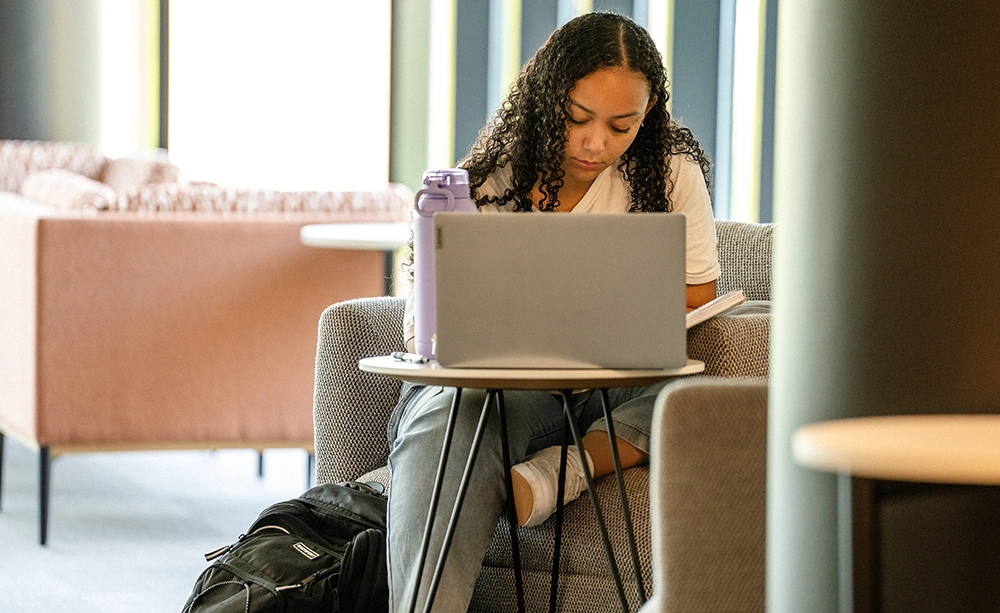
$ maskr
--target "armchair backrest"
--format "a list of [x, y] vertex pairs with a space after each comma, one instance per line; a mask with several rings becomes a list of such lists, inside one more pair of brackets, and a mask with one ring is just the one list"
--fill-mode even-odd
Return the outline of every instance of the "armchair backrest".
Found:
[[772, 254], [773, 224], [766, 224], [718, 220], [715, 222], [721, 271], [716, 291], [721, 295], [735, 289], [742, 289], [748, 300], [771, 300]]
[[321, 315], [318, 337], [314, 404], [315, 446], [318, 483], [337, 482], [353, 479], [386, 463], [388, 448], [385, 426], [399, 396], [401, 383], [383, 376], [361, 371], [357, 366], [360, 359], [387, 354], [404, 349], [403, 324], [405, 302], [403, 298], [384, 297], [352, 300], [332, 305]]

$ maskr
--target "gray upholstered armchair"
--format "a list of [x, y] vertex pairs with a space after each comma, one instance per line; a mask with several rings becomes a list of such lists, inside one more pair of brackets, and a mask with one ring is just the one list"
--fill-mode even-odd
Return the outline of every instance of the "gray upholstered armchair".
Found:
[[652, 434], [650, 462], [651, 481], [650, 486], [654, 592], [641, 613], [698, 613], [702, 612], [763, 613], [765, 604], [765, 548], [767, 383], [764, 379], [739, 379], [697, 376], [673, 381], [658, 395]]
[[[358, 359], [403, 350], [403, 299], [386, 297], [348, 301], [328, 307], [320, 321], [316, 368], [315, 403], [317, 481], [332, 482], [360, 478], [388, 483], [386, 423], [399, 395], [400, 382], [358, 370]], [[688, 331], [688, 357], [706, 362], [705, 375], [728, 377], [767, 377], [770, 317], [771, 225], [716, 221], [722, 275], [717, 286], [719, 293], [742, 288], [750, 301]], [[587, 613], [621, 609], [600, 539], [594, 538], [596, 521], [589, 500], [583, 496], [565, 507], [558, 605], [559, 611]], [[470, 611], [515, 611], [512, 565], [506, 518], [502, 518], [483, 564]], [[538, 527], [518, 529], [528, 610], [547, 610], [555, 522], [551, 519]], [[625, 470], [624, 478], [639, 550], [640, 564], [647, 595], [653, 588], [650, 512], [650, 480], [648, 466]], [[596, 485], [632, 609], [638, 607], [638, 592], [629, 561], [625, 534], [614, 479], [601, 479]]]

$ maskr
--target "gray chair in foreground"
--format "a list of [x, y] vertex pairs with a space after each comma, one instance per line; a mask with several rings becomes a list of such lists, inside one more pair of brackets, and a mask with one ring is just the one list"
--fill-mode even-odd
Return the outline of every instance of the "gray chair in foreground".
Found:
[[670, 383], [658, 397], [650, 460], [651, 481], [650, 485], [654, 594], [641, 613], [763, 613], [765, 605], [765, 543], [767, 386], [764, 380], [693, 377]]
[[[314, 407], [317, 478], [319, 483], [361, 478], [388, 483], [386, 425], [399, 394], [400, 382], [358, 370], [357, 360], [403, 350], [403, 299], [386, 297], [348, 301], [331, 306], [323, 313], [319, 326]], [[772, 225], [716, 221], [722, 275], [718, 287], [719, 294], [742, 288], [750, 301], [688, 331], [688, 356], [706, 362], [705, 375], [725, 377], [766, 377], [768, 373]], [[562, 612], [617, 611], [621, 607], [600, 539], [596, 537], [596, 521], [589, 499], [584, 496], [567, 505], [565, 511], [557, 609]], [[483, 564], [470, 611], [507, 613], [516, 609], [507, 521], [502, 517]], [[518, 530], [528, 610], [548, 610], [552, 553], [554, 542], [554, 518], [537, 527]], [[642, 578], [647, 596], [653, 591], [653, 567], [649, 518], [650, 484], [648, 466], [638, 466], [623, 473], [638, 546]], [[638, 609], [639, 596], [630, 561], [615, 479], [600, 479], [596, 487], [632, 610]]]

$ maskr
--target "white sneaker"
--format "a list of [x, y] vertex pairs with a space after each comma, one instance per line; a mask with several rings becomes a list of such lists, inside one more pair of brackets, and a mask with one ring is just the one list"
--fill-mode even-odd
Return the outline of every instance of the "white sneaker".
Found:
[[[525, 461], [511, 468], [514, 485], [514, 501], [519, 525], [527, 527], [537, 526], [546, 520], [556, 510], [556, 504], [561, 446], [553, 446], [535, 453]], [[565, 487], [563, 500], [564, 504], [577, 498], [586, 487], [586, 483], [578, 451], [576, 446], [568, 446], [567, 451], [567, 459]], [[584, 454], [587, 460], [591, 475], [593, 474], [593, 461], [585, 449]]]

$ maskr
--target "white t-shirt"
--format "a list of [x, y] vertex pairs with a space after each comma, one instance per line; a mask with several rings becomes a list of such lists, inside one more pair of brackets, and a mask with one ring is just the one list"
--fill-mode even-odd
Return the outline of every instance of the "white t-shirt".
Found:
[[[718, 278], [720, 274], [714, 221], [708, 189], [700, 166], [686, 155], [674, 155], [669, 160], [673, 185], [671, 194], [672, 212], [685, 214], [686, 220], [686, 284], [693, 285], [707, 283]], [[628, 183], [618, 169], [617, 161], [600, 174], [580, 201], [569, 213], [628, 213], [631, 204]], [[481, 195], [500, 196], [510, 184], [510, 169], [505, 167], [498, 170], [486, 180], [480, 190]], [[408, 340], [414, 337], [414, 293], [411, 285], [404, 317], [404, 338]], [[487, 205], [481, 208], [481, 212], [513, 212], [513, 203], [502, 206]]]

